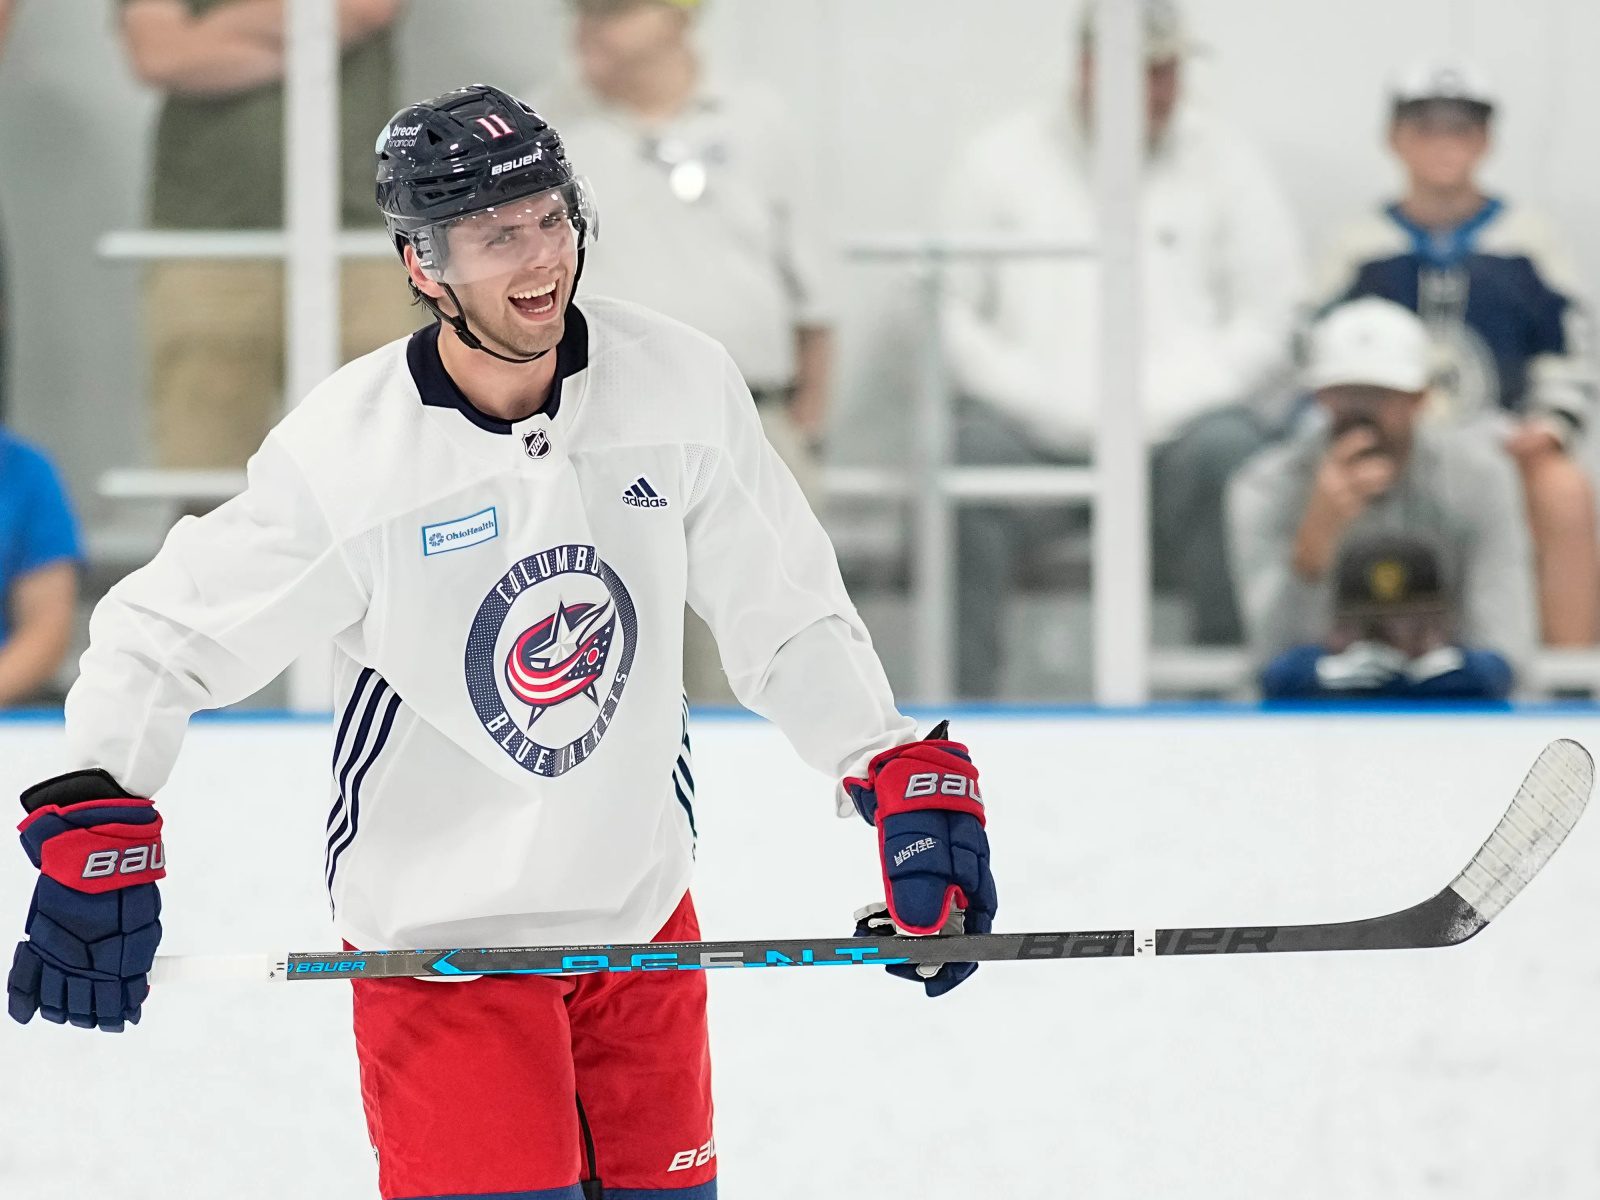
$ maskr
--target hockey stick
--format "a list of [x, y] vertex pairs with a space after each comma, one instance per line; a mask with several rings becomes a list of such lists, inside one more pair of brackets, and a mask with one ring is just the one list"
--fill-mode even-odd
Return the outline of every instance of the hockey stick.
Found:
[[1366, 920], [1276, 927], [1212, 927], [1069, 932], [670, 943], [313, 953], [293, 953], [280, 960], [267, 955], [159, 957], [151, 974], [153, 983], [225, 978], [277, 980], [580, 974], [604, 972], [843, 965], [933, 964], [966, 961], [1021, 961], [1110, 957], [1354, 950], [1441, 947], [1466, 941], [1488, 925], [1544, 866], [1581, 816], [1594, 782], [1594, 763], [1587, 751], [1575, 741], [1557, 740], [1542, 751], [1498, 825], [1461, 873], [1434, 897], [1405, 910]]

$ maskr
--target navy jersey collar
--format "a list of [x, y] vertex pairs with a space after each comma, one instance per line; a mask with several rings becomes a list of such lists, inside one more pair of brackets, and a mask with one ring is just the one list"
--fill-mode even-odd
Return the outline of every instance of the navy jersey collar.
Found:
[[1390, 204], [1385, 210], [1390, 219], [1404, 231], [1411, 241], [1413, 253], [1427, 265], [1439, 269], [1449, 269], [1458, 265], [1471, 255], [1477, 234], [1504, 211], [1505, 203], [1499, 198], [1487, 197], [1478, 211], [1454, 227], [1435, 230], [1419, 226], [1406, 216], [1398, 202]]
[[[407, 363], [423, 405], [456, 409], [477, 427], [489, 433], [511, 434], [513, 423], [483, 412], [473, 405], [444, 367], [438, 347], [442, 324], [437, 321], [412, 334], [407, 347]], [[588, 330], [586, 320], [575, 304], [568, 307], [563, 336], [556, 349], [556, 372], [550, 398], [540, 412], [553, 420], [560, 408], [564, 380], [588, 366]]]

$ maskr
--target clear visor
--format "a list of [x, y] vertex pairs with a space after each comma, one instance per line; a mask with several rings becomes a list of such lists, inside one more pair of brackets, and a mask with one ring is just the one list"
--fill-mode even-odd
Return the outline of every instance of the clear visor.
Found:
[[577, 250], [597, 236], [597, 217], [586, 180], [577, 180], [421, 229], [412, 239], [422, 268], [429, 277], [447, 284], [468, 284], [516, 274], [541, 267], [575, 263]]

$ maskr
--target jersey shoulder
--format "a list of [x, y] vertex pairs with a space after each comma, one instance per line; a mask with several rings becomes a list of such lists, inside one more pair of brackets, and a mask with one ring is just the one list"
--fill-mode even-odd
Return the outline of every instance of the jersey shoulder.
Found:
[[475, 464], [457, 453], [452, 442], [428, 422], [433, 411], [422, 404], [406, 358], [409, 338], [401, 338], [343, 366], [309, 393], [271, 432], [263, 449], [286, 455], [318, 502], [329, 522], [341, 536], [351, 536], [426, 502], [429, 492], [449, 492], [471, 479]]
[[1526, 260], [1542, 281], [1559, 292], [1571, 295], [1579, 289], [1580, 272], [1567, 240], [1554, 220], [1544, 211], [1522, 204], [1507, 201], [1495, 220], [1484, 226], [1474, 248], [1483, 255]]
[[1327, 245], [1318, 263], [1314, 283], [1314, 299], [1319, 306], [1338, 300], [1354, 283], [1361, 270], [1369, 264], [1402, 258], [1414, 252], [1408, 233], [1392, 219], [1384, 207], [1376, 205], [1342, 225]]
[[342, 366], [313, 389], [268, 435], [291, 454], [310, 473], [336, 466], [342, 473], [356, 467], [354, 452], [375, 440], [379, 440], [414, 407], [396, 402], [400, 391], [414, 391], [406, 358], [409, 337], [399, 339]]
[[589, 327], [588, 389], [582, 418], [586, 441], [716, 442], [729, 403], [751, 403], [740, 376], [725, 348], [713, 338], [681, 322], [639, 304], [600, 296], [586, 298], [580, 303]]
[[588, 322], [590, 366], [606, 356], [618, 356], [624, 359], [671, 361], [692, 365], [697, 362], [715, 362], [720, 366], [728, 354], [719, 342], [689, 325], [641, 304], [604, 296], [584, 296], [579, 305]]

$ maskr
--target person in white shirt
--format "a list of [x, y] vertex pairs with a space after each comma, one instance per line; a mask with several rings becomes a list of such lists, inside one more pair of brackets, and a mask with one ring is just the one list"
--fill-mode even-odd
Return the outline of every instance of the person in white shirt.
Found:
[[[818, 224], [822, 208], [808, 164], [810, 156], [775, 89], [720, 78], [693, 43], [699, 0], [575, 0], [574, 58], [582, 76], [549, 108], [606, 208], [609, 229], [587, 266], [595, 291], [646, 305], [706, 333], [726, 347], [751, 391], [766, 435], [811, 499], [817, 497], [817, 445], [824, 436], [834, 355], [833, 306], [828, 290], [828, 249]], [[691, 616], [686, 633], [686, 688], [696, 703], [734, 699], [706, 626]]]
[[[963, 907], [967, 931], [988, 932], [996, 906], [976, 771], [964, 746], [939, 736], [916, 741], [844, 589], [826, 537], [762, 433], [749, 393], [727, 353], [709, 338], [637, 305], [593, 296], [573, 304], [597, 214], [555, 131], [527, 104], [480, 84], [399, 111], [379, 138], [378, 199], [418, 297], [439, 321], [343, 368], [302, 401], [252, 457], [246, 492], [203, 518], [180, 521], [157, 557], [102, 601], [66, 712], [70, 771], [24, 792], [23, 843], [42, 874], [8, 983], [10, 1014], [118, 1031], [139, 1016], [159, 935], [160, 821], [149, 798], [165, 784], [192, 712], [242, 700], [305, 650], [333, 642], [337, 723], [324, 870], [338, 933], [363, 951], [419, 946], [698, 940], [689, 884], [695, 839], [687, 714], [681, 692], [681, 616], [686, 600], [716, 632], [739, 700], [779, 725], [806, 762], [844, 779], [834, 800], [876, 825], [890, 916], [909, 934], [936, 933]], [[606, 1184], [629, 1195], [715, 1200], [716, 1175], [702, 973], [485, 978], [452, 986], [411, 979], [362, 981], [355, 993], [356, 1043], [384, 1197], [537, 1195], [578, 1200]], [[932, 996], [961, 983], [975, 964], [951, 963], [921, 982]], [[960, 788], [921, 800], [912, 761]], [[245, 783], [219, 779], [217, 801], [245, 802]], [[287, 799], [278, 796], [241, 820], [271, 822]]]
[[[1181, 100], [1184, 63], [1193, 45], [1175, 6], [1161, 1], [1144, 6], [1148, 149], [1141, 204], [1143, 381], [1142, 420], [1151, 448], [1153, 555], [1157, 581], [1177, 583], [1188, 599], [1195, 641], [1231, 645], [1242, 636], [1238, 609], [1227, 577], [1222, 498], [1228, 476], [1265, 441], [1266, 427], [1254, 404], [1273, 393], [1288, 367], [1295, 309], [1304, 285], [1302, 245], [1285, 196], [1258, 153], [1236, 132]], [[944, 321], [949, 362], [963, 401], [956, 448], [962, 462], [981, 465], [1083, 463], [1090, 456], [1099, 403], [1099, 264], [1092, 258], [982, 264], [957, 272]], [[946, 225], [950, 232], [978, 230], [1090, 244], [1096, 240], [1090, 132], [1095, 57], [1093, 24], [1081, 28], [1080, 84], [1074, 99], [1011, 115], [977, 137], [959, 160], [950, 180]], [[1065, 518], [973, 506], [962, 511], [959, 678], [967, 695], [992, 692], [1000, 663], [998, 620], [1008, 583], [1033, 542], [1059, 528]]]

